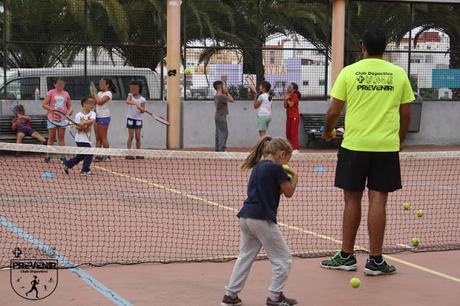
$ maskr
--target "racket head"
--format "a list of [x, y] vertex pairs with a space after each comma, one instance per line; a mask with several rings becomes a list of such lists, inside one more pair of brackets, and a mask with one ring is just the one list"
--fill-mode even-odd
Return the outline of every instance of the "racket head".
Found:
[[91, 96], [96, 96], [97, 94], [97, 89], [94, 83], [94, 82], [91, 81], [89, 87], [89, 89]]
[[168, 121], [164, 118], [153, 113], [149, 111], [145, 110], [145, 114], [146, 113], [152, 117], [154, 119], [160, 123], [164, 124], [165, 125], [170, 126], [170, 122]]
[[48, 122], [55, 126], [56, 127], [66, 127], [75, 123], [62, 112], [58, 110], [53, 110], [48, 112], [47, 119], [48, 117]]
[[248, 85], [251, 90], [252, 91], [256, 93], [257, 93], [256, 85], [254, 80], [254, 76], [249, 74], [248, 73], [245, 77], [246, 84]]

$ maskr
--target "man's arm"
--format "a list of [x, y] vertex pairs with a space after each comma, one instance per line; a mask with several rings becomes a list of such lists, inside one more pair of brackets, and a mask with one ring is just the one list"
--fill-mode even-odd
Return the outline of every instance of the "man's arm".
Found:
[[400, 141], [401, 145], [403, 143], [406, 137], [409, 128], [411, 117], [411, 103], [406, 103], [408, 104], [401, 104], [400, 107], [400, 129], [399, 133]]
[[336, 126], [338, 120], [345, 104], [345, 102], [337, 99], [333, 98], [330, 106], [326, 114], [325, 121], [325, 126], [322, 137], [325, 141], [329, 141], [333, 138], [332, 135], [332, 131]]

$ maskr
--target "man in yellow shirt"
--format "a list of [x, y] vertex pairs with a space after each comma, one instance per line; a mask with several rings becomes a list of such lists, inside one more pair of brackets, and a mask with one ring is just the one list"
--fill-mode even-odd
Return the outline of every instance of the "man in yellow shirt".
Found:
[[343, 217], [343, 236], [342, 249], [332, 258], [321, 263], [323, 268], [353, 271], [357, 269], [357, 261], [353, 253], [356, 235], [361, 219], [361, 202], [367, 181], [369, 204], [368, 223], [370, 243], [369, 257], [364, 270], [365, 275], [382, 275], [396, 273], [396, 268], [385, 261], [382, 255], [386, 218], [386, 206], [389, 193], [402, 188], [399, 158], [400, 146], [406, 136], [410, 120], [410, 104], [415, 98], [407, 74], [403, 69], [384, 60], [383, 56], [386, 46], [386, 37], [381, 31], [366, 32], [361, 41], [362, 52], [364, 59], [343, 69], [339, 75], [331, 92], [332, 102], [326, 116], [326, 124], [322, 139], [328, 141], [332, 140], [332, 132], [345, 105], [346, 111], [344, 140], [339, 151], [335, 182], [335, 186], [344, 190], [345, 207]]

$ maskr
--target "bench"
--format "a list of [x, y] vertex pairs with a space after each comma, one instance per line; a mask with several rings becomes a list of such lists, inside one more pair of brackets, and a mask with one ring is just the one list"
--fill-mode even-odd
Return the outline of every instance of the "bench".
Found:
[[[316, 146], [321, 147], [339, 147], [344, 136], [340, 133], [338, 133], [335, 140], [327, 143], [321, 139], [322, 134], [322, 130], [325, 124], [325, 114], [313, 114], [305, 113], [300, 115], [303, 123], [303, 127], [307, 140], [306, 147], [308, 148]], [[337, 123], [337, 127], [344, 127], [345, 116], [341, 115]]]
[[[12, 115], [8, 116], [0, 116], [0, 142], [16, 142], [16, 132], [12, 130], [11, 126], [13, 117]], [[46, 138], [48, 134], [47, 123], [47, 115], [28, 115], [31, 119], [31, 126], [33, 130], [39, 133]], [[23, 140], [24, 143], [37, 143], [37, 141], [31, 137], [25, 137]]]

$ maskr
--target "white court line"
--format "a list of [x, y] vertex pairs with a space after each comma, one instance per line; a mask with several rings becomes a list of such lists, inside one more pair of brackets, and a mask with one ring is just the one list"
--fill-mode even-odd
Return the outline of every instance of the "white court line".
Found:
[[[153, 182], [148, 180], [142, 179], [125, 174], [117, 172], [98, 166], [95, 167], [98, 169], [104, 171], [111, 174], [147, 184], [191, 199], [200, 201], [210, 205], [216, 207], [229, 211], [233, 212], [237, 212], [238, 210], [234, 208], [215, 202], [209, 200], [205, 198], [200, 197], [188, 194], [176, 189], [172, 188], [159, 184]], [[434, 275], [456, 282], [460, 283], [460, 279], [416, 264], [397, 258], [393, 256], [385, 255], [385, 257], [391, 260], [418, 270]], [[294, 226], [284, 223], [278, 223], [279, 226], [292, 230], [307, 234], [326, 240], [339, 244], [343, 244], [341, 240], [309, 230], [300, 227]], [[356, 250], [360, 250], [368, 252], [366, 248], [356, 245], [355, 248]]]
[[10, 221], [6, 218], [0, 215], [0, 224], [10, 231], [26, 241], [30, 243], [39, 249], [58, 261], [61, 266], [68, 268], [71, 272], [75, 274], [87, 284], [95, 289], [104, 296], [115, 304], [119, 306], [132, 306], [132, 304], [102, 284], [89, 274], [80, 268], [70, 261], [65, 257], [47, 245], [43, 242], [37, 239], [31, 235], [15, 225]]

